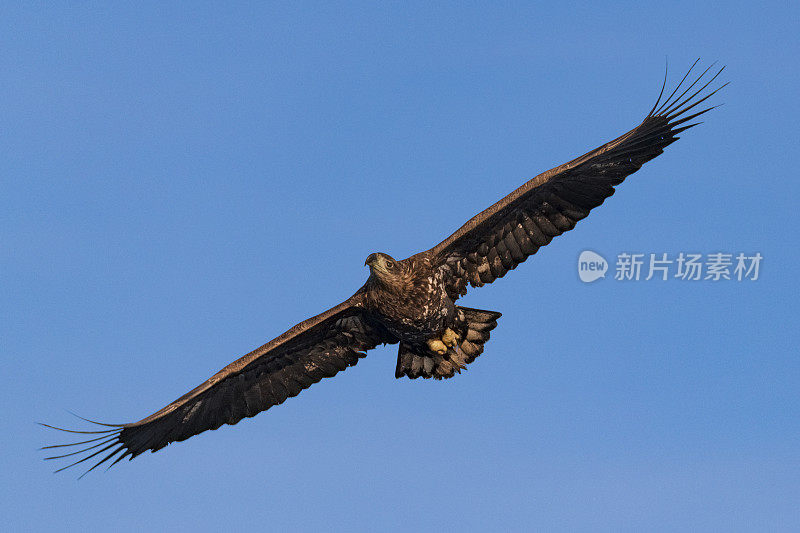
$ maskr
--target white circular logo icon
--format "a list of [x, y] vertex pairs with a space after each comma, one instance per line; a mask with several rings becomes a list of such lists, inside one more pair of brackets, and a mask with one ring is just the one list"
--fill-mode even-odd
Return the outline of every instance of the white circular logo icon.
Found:
[[586, 250], [580, 253], [578, 260], [578, 274], [582, 282], [589, 283], [605, 277], [605, 274], [608, 268], [608, 263], [602, 256], [592, 251]]

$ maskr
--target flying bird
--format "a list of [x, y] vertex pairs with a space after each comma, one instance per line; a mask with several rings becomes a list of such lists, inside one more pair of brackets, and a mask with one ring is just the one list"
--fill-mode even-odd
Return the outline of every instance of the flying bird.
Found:
[[462, 371], [481, 354], [502, 313], [465, 307], [455, 304], [469, 286], [480, 287], [502, 277], [556, 237], [569, 230], [615, 192], [615, 187], [679, 138], [677, 134], [698, 124], [691, 121], [717, 106], [699, 110], [695, 108], [726, 85], [705, 91], [725, 68], [721, 68], [706, 81], [702, 81], [713, 65], [688, 84], [687, 80], [697, 60], [663, 103], [666, 75], [656, 103], [640, 124], [621, 136], [573, 160], [538, 175], [475, 216], [435, 247], [399, 261], [385, 253], [371, 253], [365, 260], [370, 272], [365, 284], [344, 302], [295, 326], [269, 342], [226, 366], [200, 385], [141, 421], [124, 424], [106, 424], [90, 421], [107, 429], [75, 431], [42, 424], [53, 429], [87, 435], [87, 440], [44, 447], [68, 451], [46, 459], [72, 458], [77, 460], [57, 471], [98, 458], [84, 474], [111, 460], [109, 468], [126, 457], [132, 459], [148, 450], [155, 452], [171, 443], [251, 417], [296, 395], [313, 384], [356, 364], [368, 351], [381, 344], [399, 344], [395, 377], [447, 379]]

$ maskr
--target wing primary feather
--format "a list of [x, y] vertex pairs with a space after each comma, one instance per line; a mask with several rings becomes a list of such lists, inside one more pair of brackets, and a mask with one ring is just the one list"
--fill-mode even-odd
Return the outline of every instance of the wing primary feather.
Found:
[[663, 95], [666, 86], [668, 71], [668, 58], [665, 58], [665, 71], [664, 78], [660, 92], [656, 101], [650, 111], [648, 112], [647, 117], [653, 116], [653, 113], [659, 104]]
[[[676, 135], [680, 133], [697, 125], [703, 124], [702, 120], [699, 122], [693, 123], [683, 127], [674, 129], [672, 133], [674, 134], [672, 135]], [[676, 140], [680, 137], [675, 137]]]
[[674, 126], [680, 125], [714, 109], [721, 106], [722, 104], [717, 105], [713, 106], [685, 117], [682, 117], [678, 120], [669, 123], [669, 125], [672, 130], [672, 134], [676, 133], [675, 132]]
[[97, 425], [102, 426], [119, 428], [120, 427], [124, 427], [125, 424], [120, 424], [104, 423], [92, 420], [81, 416], [71, 411], [68, 410], [66, 411], [76, 417], [87, 422]]
[[[684, 99], [683, 96], [697, 84], [708, 69], [691, 85], [669, 106], [658, 114], [667, 117], [671, 115], [675, 116], [686, 111], [687, 109], [679, 110], [684, 106], [692, 101], [692, 99], [696, 96], [712, 83], [724, 70], [726, 66], [723, 66], [716, 74], [694, 93], [690, 96]], [[692, 107], [698, 104], [711, 96], [724, 87], [723, 85], [710, 93], [700, 100], [692, 104]]]
[[682, 85], [694, 66], [693, 65], [675, 89], [670, 97], [661, 107], [657, 113], [657, 115], [663, 115], [667, 113], [670, 107], [671, 107], [682, 101], [683, 96], [689, 92], [705, 75], [714, 65], [716, 63], [713, 63], [703, 71], [681, 94], [673, 99], [672, 97]]
[[96, 468], [110, 459], [122, 449], [124, 448], [124, 444], [112, 450], [113, 451], [106, 456], [101, 460], [95, 464], [77, 478], [80, 479]]
[[95, 434], [112, 433], [118, 430], [112, 430], [90, 431], [86, 431], [72, 430], [58, 427], [39, 422], [38, 424], [42, 426], [57, 430], [71, 433], [82, 434]]
[[[655, 115], [659, 115], [662, 111], [663, 107], [668, 105], [672, 98], [677, 92], [683, 83], [692, 71], [698, 62], [699, 62], [700, 58], [697, 58], [676, 87], [663, 103], [659, 109], [655, 111]], [[652, 111], [648, 116], [654, 116]], [[665, 75], [665, 84], [666, 82], [666, 73]], [[658, 105], [658, 102], [655, 104]]]
[[132, 455], [131, 454], [130, 450], [125, 450], [123, 454], [122, 454], [109, 465], [106, 469], [107, 470], [108, 470], [126, 457], [130, 455]]
[[[728, 82], [718, 88], [699, 100], [693, 103], [690, 106], [678, 109], [673, 111], [671, 115], [665, 117], [669, 121], [670, 121], [700, 104], [715, 94], [720, 90], [727, 86], [731, 82]], [[687, 99], [682, 105], [688, 104], [690, 99]], [[692, 99], [697, 93], [691, 97]]]
[[49, 460], [62, 458], [71, 456], [86, 452], [109, 443], [113, 442], [118, 437], [114, 436], [110, 438], [99, 443], [82, 449], [74, 452], [61, 455], [53, 456], [44, 458], [44, 460]]
[[117, 443], [111, 443], [111, 444], [92, 454], [71, 464], [54, 471], [54, 473], [57, 473], [77, 465], [86, 461], [96, 456], [117, 445]]
[[51, 449], [55, 448], [68, 447], [84, 444], [101, 440], [108, 438], [108, 434], [103, 436], [83, 441], [73, 443], [45, 446], [38, 449], [40, 450]]
[[[686, 98], [684, 101], [683, 98], [705, 75], [716, 63], [716, 61], [708, 67], [676, 98], [670, 102], [670, 104], [660, 111], [659, 115], [668, 115], [673, 107], [683, 105], [680, 103], [689, 101], [693, 97]], [[724, 67], [706, 84], [703, 88], [713, 81], [716, 76], [724, 69]], [[702, 91], [702, 88], [698, 90], [698, 92]]]

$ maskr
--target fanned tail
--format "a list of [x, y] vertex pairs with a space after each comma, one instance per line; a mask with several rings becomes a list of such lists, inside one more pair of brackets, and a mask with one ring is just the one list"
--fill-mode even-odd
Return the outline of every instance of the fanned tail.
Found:
[[481, 310], [463, 307], [456, 307], [457, 314], [456, 327], [459, 339], [455, 347], [448, 348], [447, 353], [440, 355], [432, 352], [425, 346], [417, 346], [401, 343], [399, 349], [397, 366], [395, 374], [396, 378], [407, 376], [413, 379], [420, 377], [426, 378], [443, 379], [451, 378], [462, 370], [483, 352], [484, 345], [489, 339], [491, 330], [497, 326], [497, 320], [502, 314], [498, 312]]

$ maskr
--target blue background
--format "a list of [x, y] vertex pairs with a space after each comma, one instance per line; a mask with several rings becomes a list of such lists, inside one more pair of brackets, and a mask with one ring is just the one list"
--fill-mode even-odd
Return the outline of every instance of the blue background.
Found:
[[[682, 2], [646, 8], [635, 2], [590, 7], [582, 2], [549, 7], [520, 3], [458, 5], [285, 3], [189, 4], [35, 3], [0, 8], [0, 310], [3, 362], [0, 508], [7, 528], [33, 530], [202, 530], [240, 528], [284, 530], [800, 530], [800, 362], [797, 356], [797, 183], [798, 5]], [[535, 175], [610, 140], [639, 123], [658, 94], [667, 57], [673, 84], [697, 56], [727, 64], [728, 87], [712, 101], [726, 104], [620, 187], [616, 196], [500, 282], [467, 295], [463, 304], [505, 313], [485, 352], [464, 374], [445, 382], [394, 380], [396, 347], [378, 348], [355, 367], [256, 417], [76, 481], [77, 469], [54, 475], [37, 448], [65, 437], [33, 422], [84, 427], [64, 409], [112, 423], [138, 420], [197, 385], [230, 361], [352, 294], [365, 279], [364, 257], [377, 249], [402, 258], [434, 245], [473, 215]], [[585, 248], [612, 258], [619, 252], [760, 252], [765, 259], [757, 282], [579, 282], [575, 262]]]

